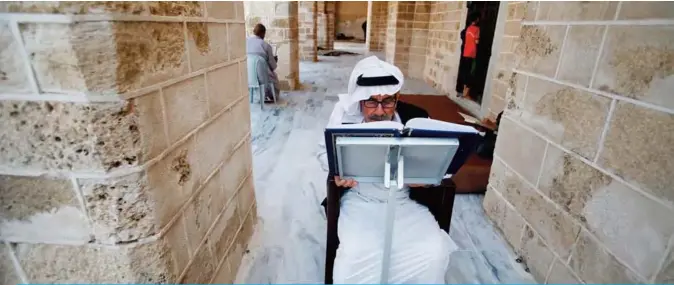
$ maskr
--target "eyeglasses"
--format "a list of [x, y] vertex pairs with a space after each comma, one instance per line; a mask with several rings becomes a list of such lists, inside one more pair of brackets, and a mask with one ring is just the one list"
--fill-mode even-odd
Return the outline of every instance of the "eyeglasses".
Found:
[[377, 108], [381, 103], [382, 108], [392, 108], [396, 106], [397, 100], [394, 98], [388, 98], [381, 101], [376, 100], [372, 99], [364, 100], [364, 106], [368, 108]]

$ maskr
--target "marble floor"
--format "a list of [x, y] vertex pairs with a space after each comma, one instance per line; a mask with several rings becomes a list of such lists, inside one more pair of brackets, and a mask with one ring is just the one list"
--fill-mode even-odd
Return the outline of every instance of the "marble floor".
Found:
[[[281, 107], [266, 107], [262, 111], [257, 103], [251, 107], [253, 138], [254, 174], [259, 221], [237, 276], [237, 283], [323, 283], [325, 254], [326, 224], [325, 215], [320, 203], [325, 196], [325, 178], [328, 168], [320, 162], [319, 143], [322, 139], [323, 129], [337, 99], [337, 94], [346, 90], [351, 68], [364, 55], [356, 56], [322, 57], [318, 63], [302, 62], [300, 68], [303, 91], [283, 92], [283, 100], [288, 103]], [[460, 249], [452, 254], [446, 277], [447, 283], [533, 283], [531, 276], [515, 261], [516, 257], [485, 216], [481, 207], [482, 195], [461, 195], [456, 197], [450, 235]], [[432, 94], [439, 95], [429, 86], [418, 80], [406, 80], [402, 93]]]

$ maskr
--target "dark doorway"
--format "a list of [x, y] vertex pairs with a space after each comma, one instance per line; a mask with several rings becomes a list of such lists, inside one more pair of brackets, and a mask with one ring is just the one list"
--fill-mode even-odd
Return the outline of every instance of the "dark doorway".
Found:
[[[499, 9], [500, 2], [496, 1], [489, 1], [481, 2], [471, 1], [467, 3], [467, 15], [476, 12], [480, 15], [479, 28], [480, 26], [480, 40], [477, 46], [475, 62], [475, 69], [471, 83], [470, 98], [481, 105], [485, 85], [488, 68], [492, 53], [492, 46]], [[457, 81], [456, 91], [462, 94], [465, 82], [462, 82], [463, 74], [459, 74]], [[459, 65], [460, 72], [471, 69]], [[462, 41], [461, 54], [463, 52], [464, 45]], [[471, 23], [467, 23], [465, 25], [467, 28]]]

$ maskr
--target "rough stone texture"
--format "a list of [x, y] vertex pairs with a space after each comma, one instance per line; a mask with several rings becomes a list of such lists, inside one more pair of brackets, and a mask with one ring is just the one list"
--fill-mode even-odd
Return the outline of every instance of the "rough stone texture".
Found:
[[166, 106], [166, 110], [168, 129], [169, 143], [174, 143], [186, 135], [206, 120], [208, 115], [207, 95], [205, 91], [205, 76], [199, 76], [188, 79], [170, 86], [163, 90], [164, 99]]
[[83, 22], [75, 24], [21, 24], [21, 30], [40, 88], [52, 92], [91, 92], [99, 94], [111, 94], [122, 93], [164, 81], [187, 72], [187, 64], [182, 23], [130, 22]]
[[119, 14], [142, 15], [181, 16], [198, 16], [202, 15], [201, 3], [196, 1], [131, 2], [111, 1], [60, 1], [56, 2], [18, 1], [10, 1], [0, 4], [0, 12], [9, 12], [57, 14], [105, 14], [112, 13]]
[[232, 24], [228, 24], [228, 33], [229, 59], [232, 60], [239, 59], [245, 56], [246, 50], [245, 44], [238, 44], [246, 38], [245, 28], [245, 24]]
[[663, 263], [660, 271], [655, 277], [654, 283], [665, 284], [669, 284], [674, 283], [674, 250], [672, 249], [674, 245], [674, 237], [670, 241], [669, 253], [666, 256]]
[[230, 246], [235, 239], [241, 223], [240, 219], [238, 215], [239, 207], [236, 197], [231, 197], [235, 199], [227, 204], [222, 213], [217, 221], [215, 226], [209, 237], [211, 249], [214, 255], [214, 259], [220, 261], [227, 255], [230, 249]]
[[610, 184], [613, 180], [611, 177], [588, 165], [569, 154], [553, 146], [549, 146], [547, 152], [538, 187], [544, 194], [580, 221], [586, 221], [586, 217], [583, 215], [588, 201], [592, 200], [594, 194]]
[[206, 1], [205, 4], [206, 13], [209, 18], [226, 19], [236, 19], [237, 10], [235, 6], [241, 3], [238, 2], [219, 1]]
[[212, 71], [207, 73], [208, 91], [208, 101], [210, 113], [215, 114], [233, 102], [237, 98], [242, 95], [241, 85], [239, 82], [241, 78], [238, 68], [238, 64], [231, 64]]
[[600, 45], [605, 27], [601, 26], [570, 26], [567, 37], [562, 50], [562, 58], [558, 71], [557, 78], [561, 80], [585, 86], [589, 86], [596, 59], [599, 53]]
[[588, 1], [582, 2], [570, 2], [559, 1], [555, 2], [539, 2], [538, 11], [538, 16], [535, 20], [562, 21], [579, 21], [602, 20], [611, 20], [614, 18], [616, 11], [618, 2], [613, 1], [609, 2], [592, 2]]
[[186, 233], [186, 227], [184, 217], [178, 217], [174, 224], [168, 229], [165, 235], [165, 239], [169, 245], [169, 250], [172, 259], [175, 264], [177, 274], [181, 274], [191, 259], [190, 256], [190, 245]]
[[223, 259], [221, 264], [219, 268], [218, 268], [214, 278], [211, 282], [211, 284], [232, 284], [234, 283], [237, 272], [232, 272], [229, 267], [229, 264], [226, 259]]
[[582, 230], [575, 246], [573, 250], [569, 264], [573, 271], [577, 273], [582, 280], [587, 283], [611, 283], [616, 284], [639, 283], [645, 283], [636, 274], [616, 260], [615, 257], [601, 247], [594, 238], [593, 239], [587, 231]]
[[[253, 179], [251, 174], [243, 183], [243, 184], [237, 195], [238, 202], [239, 206], [239, 215], [242, 221], [245, 219], [255, 201], [254, 184]], [[253, 224], [252, 220], [256, 218], [248, 218], [251, 219], [250, 223]], [[256, 214], [252, 215], [256, 217]]]
[[142, 156], [142, 163], [150, 160], [158, 155], [168, 147], [167, 136], [165, 126], [161, 96], [159, 92], [153, 92], [133, 99], [133, 103], [138, 116], [138, 127], [140, 131], [140, 140]]
[[631, 189], [616, 180], [611, 183], [597, 190], [593, 195], [591, 199], [587, 201], [582, 213], [586, 220], [586, 228], [591, 232], [617, 257], [641, 276], [649, 277], [656, 274], [660, 262], [665, 254], [668, 242], [674, 231], [674, 225], [671, 221], [674, 211]]
[[580, 281], [567, 266], [564, 262], [556, 258], [555, 259], [551, 267], [550, 272], [546, 280], [546, 284], [580, 284]]
[[[430, 84], [438, 90], [446, 93], [455, 94], [455, 88], [458, 72], [460, 57], [460, 33], [467, 9], [464, 1], [448, 2], [437, 1], [431, 3], [429, 17], [429, 31], [427, 45], [428, 50], [424, 70], [424, 81]], [[387, 43], [385, 48], [389, 49], [389, 43]], [[389, 23], [392, 17], [389, 13]]]
[[625, 102], [619, 102], [613, 115], [598, 163], [623, 178], [642, 187], [646, 191], [674, 205], [674, 193], [671, 186], [674, 182], [674, 176], [670, 175], [674, 165], [674, 121], [674, 115], [664, 113], [638, 106]]
[[490, 180], [490, 184], [494, 183], [501, 186], [500, 192], [503, 194], [504, 198], [514, 206], [534, 230], [543, 238], [553, 251], [563, 258], [567, 257], [580, 229], [579, 225], [574, 222], [571, 216], [560, 210], [554, 205], [546, 200], [534, 189], [523, 181], [508, 168], [502, 176], [493, 176]]
[[154, 206], [148, 187], [146, 178], [142, 175], [132, 175], [110, 180], [85, 180], [79, 181], [88, 214], [93, 224], [96, 242], [110, 244], [131, 242], [156, 234], [160, 229], [157, 224], [158, 220], [153, 210]]
[[190, 248], [196, 248], [200, 245], [206, 234], [215, 220], [216, 216], [221, 210], [215, 207], [213, 199], [222, 188], [220, 182], [220, 173], [219, 171], [207, 181], [201, 190], [193, 200], [191, 200], [184, 212], [184, 216], [186, 224], [187, 234], [188, 240], [190, 244]]
[[536, 280], [545, 280], [549, 269], [555, 258], [554, 254], [550, 250], [543, 242], [540, 236], [534, 232], [534, 230], [528, 226], [526, 226], [522, 235], [522, 239], [520, 248], [517, 251], [519, 255], [523, 257], [525, 263]]
[[8, 245], [2, 244], [4, 245], [0, 245], [0, 284], [11, 285], [21, 284], [22, 283], [18, 275], [15, 267], [11, 260], [11, 256], [10, 247], [13, 247], [13, 245], [6, 244]]
[[619, 20], [653, 19], [670, 19], [674, 18], [674, 3], [666, 1], [659, 2], [655, 1], [644, 1], [639, 3], [630, 1], [621, 2], [621, 9], [618, 16]]
[[674, 108], [674, 97], [670, 96], [674, 83], [674, 28], [670, 26], [611, 26], [608, 31], [606, 40], [593, 86], [595, 88], [668, 108]]
[[148, 180], [152, 188], [152, 198], [155, 202], [156, 211], [160, 220], [159, 223], [162, 228], [171, 220], [181, 207], [198, 187], [199, 182], [195, 167], [200, 163], [196, 154], [194, 139], [188, 139], [185, 143], [179, 146], [168, 154], [160, 161], [150, 167], [147, 171]]
[[526, 90], [526, 98], [521, 110], [520, 120], [550, 139], [579, 154], [588, 159], [594, 159], [598, 145], [607, 117], [611, 100], [607, 98], [598, 96], [593, 94], [534, 78], [530, 78]]
[[191, 70], [194, 71], [209, 67], [221, 63], [228, 61], [229, 48], [227, 24], [213, 23], [187, 23], [188, 41], [188, 47], [190, 58]]
[[199, 162], [196, 166], [200, 181], [204, 179], [214, 171], [218, 165], [229, 157], [236, 143], [240, 141], [240, 137], [236, 137], [230, 133], [236, 117], [232, 113], [232, 109], [220, 115], [211, 122], [197, 133], [196, 138], [196, 154]]
[[547, 143], [536, 135], [521, 127], [506, 117], [502, 119], [499, 129], [499, 135], [496, 142], [495, 154], [502, 159], [517, 172], [526, 178], [530, 183], [535, 184], [538, 178], [543, 159], [544, 154]]
[[505, 238], [513, 248], [520, 248], [522, 232], [525, 225], [524, 219], [518, 215], [516, 211], [508, 205], [500, 193], [493, 189], [490, 189], [485, 195], [483, 202], [483, 206], [486, 214], [496, 225], [502, 231]]
[[31, 283], [50, 283], [56, 280], [65, 283], [77, 283], [85, 281], [95, 283], [176, 283], [175, 269], [164, 241], [156, 242], [134, 246], [127, 246], [116, 248], [85, 245], [77, 246], [41, 244], [19, 244], [16, 249], [16, 254], [22, 267]]
[[560, 52], [562, 48], [563, 41], [566, 30], [566, 26], [533, 26], [529, 25], [522, 27], [518, 44], [515, 51], [517, 67], [519, 69], [536, 73], [550, 77], [554, 77], [559, 62]]
[[0, 106], [0, 129], [4, 130], [0, 135], [0, 160], [5, 166], [36, 169], [52, 169], [86, 171], [107, 171], [123, 167], [139, 165], [139, 161], [144, 161], [138, 124], [138, 114], [131, 105], [123, 102], [86, 104], [53, 102], [1, 101]]
[[30, 88], [23, 58], [20, 53], [20, 48], [18, 43], [12, 34], [8, 22], [0, 21], [0, 62], [2, 62], [2, 67], [0, 67], [0, 92], [5, 92], [26, 93], [30, 91]]
[[186, 271], [184, 276], [181, 281], [181, 283], [186, 284], [204, 284], [209, 283], [215, 271], [216, 264], [214, 264], [214, 261], [210, 251], [206, 244], [203, 244], [196, 252], [193, 257], [192, 263], [191, 263]]

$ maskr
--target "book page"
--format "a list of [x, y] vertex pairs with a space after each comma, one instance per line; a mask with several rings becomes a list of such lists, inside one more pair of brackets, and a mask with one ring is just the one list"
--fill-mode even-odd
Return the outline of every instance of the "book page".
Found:
[[425, 130], [440, 131], [455, 132], [468, 133], [479, 133], [475, 128], [468, 126], [457, 124], [436, 120], [425, 118], [415, 118], [409, 120], [405, 126], [406, 128], [413, 129]]
[[397, 122], [391, 121], [378, 121], [380, 122], [375, 122], [355, 124], [349, 124], [333, 125], [328, 127], [327, 129], [395, 129], [402, 130], [403, 126], [402, 124]]

